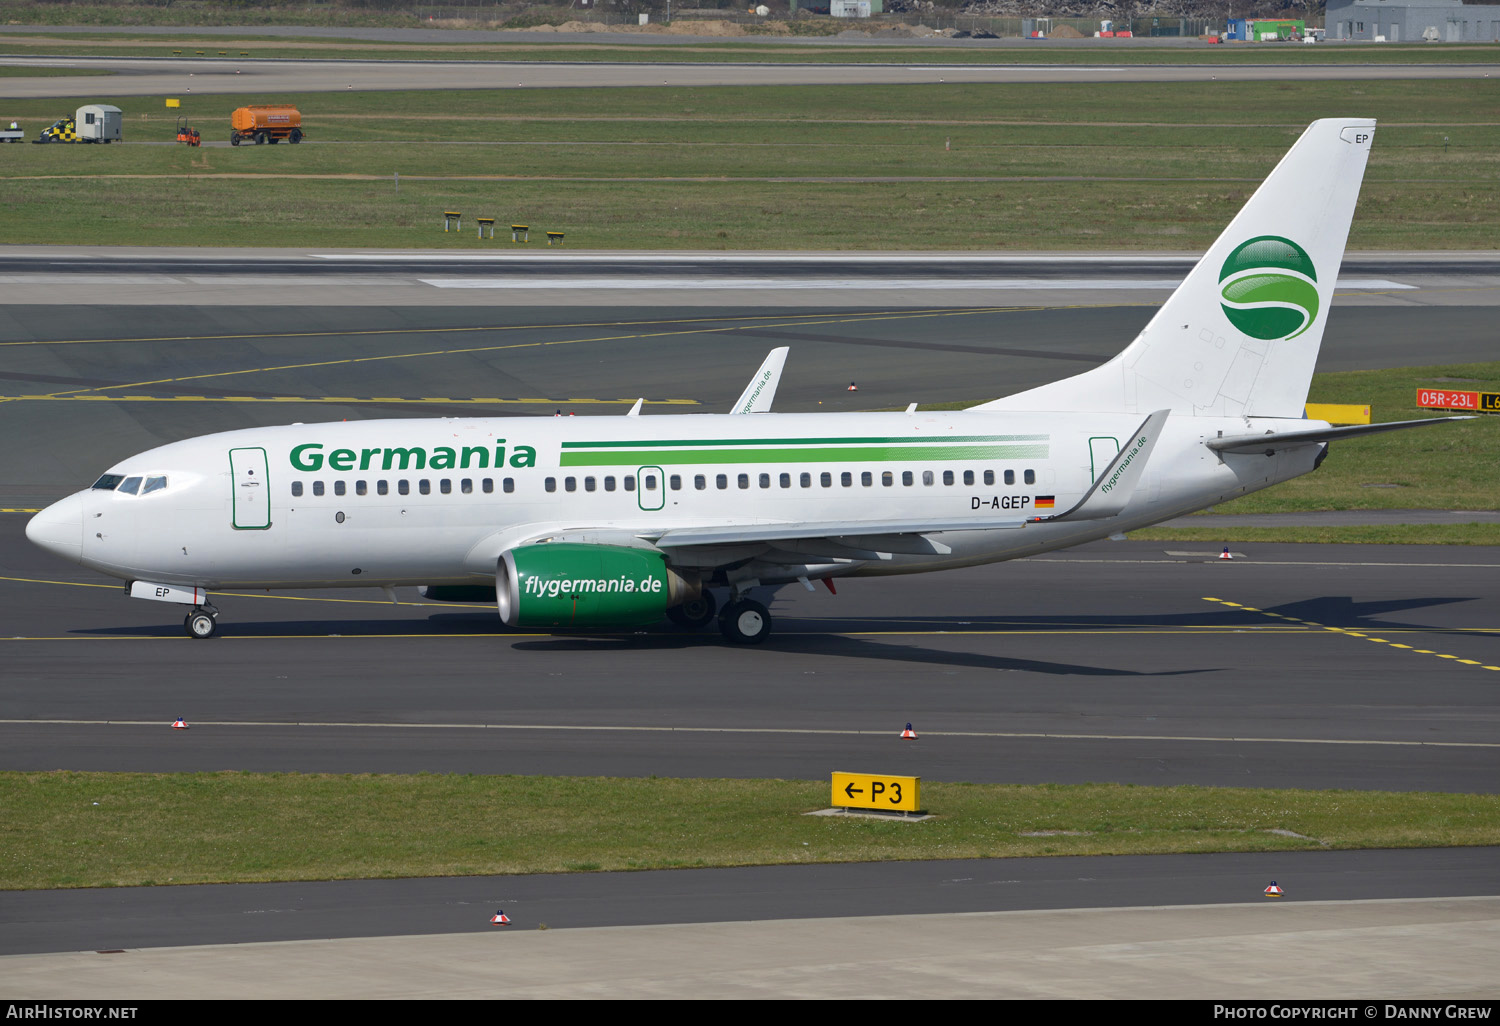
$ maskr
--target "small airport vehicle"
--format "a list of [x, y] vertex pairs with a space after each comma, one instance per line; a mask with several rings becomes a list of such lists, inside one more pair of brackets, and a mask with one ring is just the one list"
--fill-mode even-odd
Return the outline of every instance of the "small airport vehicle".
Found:
[[305, 136], [301, 126], [301, 114], [297, 108], [286, 105], [256, 105], [238, 108], [232, 112], [230, 140], [231, 145], [237, 146], [244, 141], [252, 141], [257, 145], [274, 144], [284, 139], [293, 144], [300, 143]]
[[201, 146], [201, 136], [198, 130], [188, 125], [186, 115], [177, 118], [176, 142], [196, 148]]
[[91, 104], [79, 107], [74, 115], [60, 119], [41, 133], [34, 143], [106, 143], [123, 141], [122, 130], [122, 113], [119, 107], [100, 104]]
[[639, 401], [626, 416], [413, 418], [254, 427], [172, 442], [114, 463], [93, 485], [48, 505], [25, 528], [31, 542], [69, 561], [124, 581], [130, 596], [189, 607], [185, 630], [200, 639], [219, 631], [214, 591], [367, 587], [422, 586], [430, 599], [492, 602], [509, 627], [624, 632], [669, 619], [691, 629], [714, 621], [731, 643], [761, 643], [771, 632], [770, 596], [788, 584], [927, 572], [1031, 556], [1155, 524], [1314, 471], [1338, 440], [1463, 417], [1337, 427], [1305, 417], [1305, 405], [1374, 133], [1372, 119], [1330, 119], [1313, 122], [1137, 337], [1116, 358], [1080, 374], [955, 412], [770, 413], [786, 352], [774, 351], [727, 414], [641, 416]]
[[18, 127], [17, 123], [13, 121], [8, 129], [0, 130], [0, 142], [13, 143], [25, 142], [25, 134], [23, 130]]

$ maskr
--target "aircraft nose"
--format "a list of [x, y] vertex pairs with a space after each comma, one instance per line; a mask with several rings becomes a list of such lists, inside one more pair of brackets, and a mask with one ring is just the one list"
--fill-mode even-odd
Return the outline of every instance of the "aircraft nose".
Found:
[[80, 494], [74, 494], [55, 502], [32, 517], [26, 527], [26, 536], [34, 544], [69, 561], [81, 562], [83, 520], [83, 500]]

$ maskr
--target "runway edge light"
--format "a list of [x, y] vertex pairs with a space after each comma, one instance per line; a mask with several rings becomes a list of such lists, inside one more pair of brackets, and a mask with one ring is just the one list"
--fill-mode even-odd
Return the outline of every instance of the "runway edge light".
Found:
[[912, 725], [909, 721], [905, 727], [900, 736], [903, 739], [917, 739], [917, 736], [913, 729]]
[[178, 717], [172, 725], [173, 729], [182, 730], [190, 729], [183, 718]]
[[490, 919], [490, 923], [501, 925], [509, 924], [512, 921], [504, 914], [503, 910], [498, 910]]
[[1279, 897], [1283, 895], [1283, 889], [1273, 880], [1263, 893], [1267, 897]]

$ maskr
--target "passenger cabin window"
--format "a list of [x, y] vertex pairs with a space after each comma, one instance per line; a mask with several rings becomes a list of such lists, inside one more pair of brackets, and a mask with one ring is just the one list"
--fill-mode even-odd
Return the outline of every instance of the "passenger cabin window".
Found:
[[893, 472], [889, 471], [884, 471], [882, 474], [882, 486], [889, 487], [894, 484]]
[[784, 489], [791, 487], [791, 475], [788, 473], [781, 473], [779, 476], [779, 486]]
[[345, 496], [347, 488], [346, 486], [346, 482], [342, 480], [338, 480], [334, 482], [334, 494], [337, 496]]
[[544, 480], [544, 490], [549, 493], [552, 493], [556, 491], [556, 479], [552, 477], [549, 477]]
[[865, 487], [870, 487], [873, 483], [873, 477], [872, 472], [867, 471], [861, 473], [861, 485]]
[[696, 490], [705, 490], [707, 486], [706, 477], [700, 474], [694, 476], [694, 486]]
[[1013, 470], [1006, 470], [1004, 473], [1004, 483], [1007, 485], [1015, 485], [1015, 474]]
[[842, 487], [851, 487], [853, 483], [852, 472], [843, 472], [840, 479]]
[[564, 479], [564, 487], [566, 492], [574, 492], [577, 488], [577, 482], [576, 478], [569, 476]]
[[1036, 479], [1034, 470], [1028, 469], [1024, 471], [1024, 483], [1029, 485], [1034, 484]]
[[410, 483], [405, 479], [398, 480], [398, 493], [402, 495], [408, 495], [410, 492]]
[[963, 483], [966, 485], [973, 485], [975, 481], [974, 471], [970, 470], [965, 470], [963, 476]]
[[728, 485], [728, 479], [726, 474], [718, 474], [716, 477], [716, 485], [719, 490], [727, 489]]
[[950, 470], [945, 470], [943, 473], [943, 484], [950, 486], [955, 483], [954, 472]]
[[914, 476], [912, 471], [902, 471], [902, 482], [903, 486], [910, 486], [914, 484]]
[[825, 471], [820, 474], [820, 485], [825, 488], [832, 487], [832, 473]]
[[362, 480], [358, 480], [356, 483], [356, 494], [360, 496], [366, 495], [368, 491], [368, 486], [366, 481]]
[[758, 483], [760, 488], [767, 489], [771, 487], [772, 483], [771, 475], [768, 473], [759, 473]]
[[799, 483], [802, 488], [810, 488], [812, 484], [811, 474], [807, 472], [800, 473]]
[[594, 492], [596, 489], [596, 479], [591, 476], [586, 476], [584, 479], [584, 488], [586, 492]]
[[933, 471], [929, 470], [924, 470], [922, 473], [922, 482], [924, 486], [932, 486], [935, 480]]
[[442, 479], [440, 482], [440, 492], [443, 494], [451, 494], [452, 488], [452, 482], [448, 479]]
[[472, 479], [461, 479], [460, 484], [461, 493], [466, 494], [471, 494], [473, 490], [473, 483]]
[[658, 488], [658, 477], [654, 474], [645, 474], [641, 482], [644, 490], [655, 492]]
[[389, 486], [386, 480], [382, 479], [377, 481], [376, 486], [377, 493], [380, 495], [389, 495]]
[[607, 492], [612, 492], [616, 490], [616, 478], [612, 476], [605, 476], [604, 481], [604, 490]]
[[737, 484], [740, 489], [748, 489], [750, 486], [750, 479], [748, 474], [742, 474], [737, 475]]
[[301, 497], [303, 493], [303, 484], [299, 481], [295, 481], [291, 483], [291, 495], [294, 497]]
[[426, 495], [431, 493], [431, 487], [429, 479], [421, 479], [419, 482], [419, 490], [420, 494]]
[[[502, 486], [505, 493], [509, 494], [515, 492], [515, 483], [513, 478], [508, 477], [503, 479]], [[485, 493], [493, 492], [492, 483], [490, 479], [485, 479]]]

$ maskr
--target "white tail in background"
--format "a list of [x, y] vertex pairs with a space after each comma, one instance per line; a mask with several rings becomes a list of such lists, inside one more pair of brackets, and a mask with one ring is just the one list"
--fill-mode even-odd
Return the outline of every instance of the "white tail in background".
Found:
[[1370, 119], [1325, 119], [1312, 123], [1130, 346], [1109, 362], [1085, 373], [978, 406], [975, 410], [1140, 412], [1166, 409], [1180, 415], [1301, 418], [1376, 125]]

